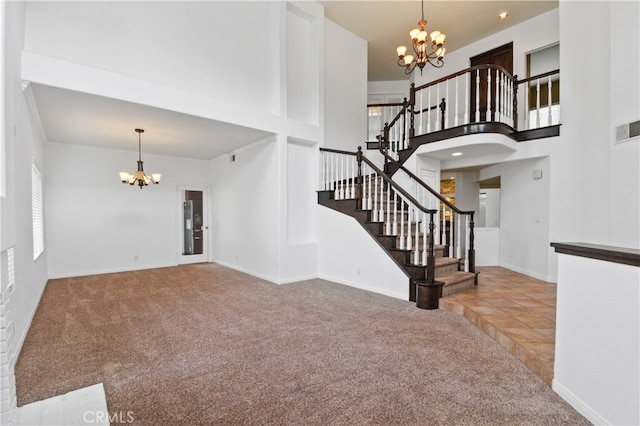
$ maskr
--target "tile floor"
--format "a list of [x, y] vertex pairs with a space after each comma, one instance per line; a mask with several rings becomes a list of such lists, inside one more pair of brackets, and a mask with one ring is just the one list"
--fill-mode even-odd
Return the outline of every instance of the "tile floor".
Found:
[[556, 285], [543, 281], [500, 267], [478, 267], [479, 279], [477, 287], [440, 299], [440, 308], [464, 316], [508, 350], [534, 372], [550, 385], [553, 378], [555, 335]]

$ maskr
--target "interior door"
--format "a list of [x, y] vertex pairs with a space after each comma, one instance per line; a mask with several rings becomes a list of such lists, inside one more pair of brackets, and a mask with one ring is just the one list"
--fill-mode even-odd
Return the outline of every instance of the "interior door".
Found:
[[[513, 74], [513, 44], [512, 42], [470, 58], [470, 66], [484, 65], [488, 64], [501, 66], [511, 74]], [[487, 83], [487, 72], [480, 72], [480, 81], [478, 91], [476, 88], [475, 73], [472, 74], [472, 79], [470, 95], [471, 97], [470, 102], [472, 114], [471, 115], [471, 122], [476, 122], [475, 108], [476, 104], [476, 96], [479, 96], [480, 113], [480, 117], [479, 121], [489, 121], [495, 119], [491, 116], [487, 117], [487, 95], [489, 87]], [[495, 94], [495, 81], [493, 78], [490, 87], [492, 94]], [[491, 110], [495, 111], [495, 96], [492, 96], [491, 103]]]
[[179, 264], [208, 262], [208, 249], [207, 198], [207, 192], [206, 188], [193, 188], [179, 187], [180, 229], [180, 249]]

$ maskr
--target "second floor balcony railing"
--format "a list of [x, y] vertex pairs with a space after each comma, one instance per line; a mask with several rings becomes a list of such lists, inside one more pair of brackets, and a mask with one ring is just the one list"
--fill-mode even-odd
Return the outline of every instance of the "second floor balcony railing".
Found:
[[421, 86], [411, 85], [409, 99], [405, 99], [403, 103], [369, 105], [369, 141], [382, 140], [390, 152], [397, 155], [398, 151], [408, 148], [410, 138], [456, 128], [468, 127], [464, 134], [476, 132], [488, 131], [496, 126], [468, 126], [476, 124], [491, 124], [500, 123], [501, 128], [507, 129], [509, 133], [514, 133], [556, 125], [560, 123], [559, 82], [559, 69], [521, 80], [508, 73], [504, 68], [494, 65], [483, 65], [471, 67]]

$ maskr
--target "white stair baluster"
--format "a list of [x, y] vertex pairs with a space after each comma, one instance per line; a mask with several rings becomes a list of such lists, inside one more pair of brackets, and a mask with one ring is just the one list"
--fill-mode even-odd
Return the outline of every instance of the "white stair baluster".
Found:
[[408, 203], [407, 207], [408, 211], [407, 228], [407, 236], [406, 249], [408, 250], [412, 250], [412, 241], [411, 222], [413, 219], [413, 205]]
[[448, 78], [445, 82], [445, 97], [446, 101], [445, 106], [445, 118], [444, 116], [445, 122], [442, 124], [444, 124], [444, 128], [449, 128], [450, 105], [449, 104], [450, 99], [449, 94], [449, 80]]
[[378, 220], [380, 222], [384, 222], [385, 218], [384, 203], [384, 180], [380, 180], [380, 192], [379, 197], [380, 203], [379, 207]]
[[530, 82], [527, 82], [526, 85], [524, 92], [525, 117], [524, 118], [524, 129], [527, 130], [531, 128], [530, 117], [529, 94], [530, 96]]
[[356, 157], [352, 158], [352, 171], [351, 176], [352, 174], [351, 181], [351, 194], [350, 198], [355, 200], [356, 196], [356, 164], [357, 162], [355, 158]]
[[378, 203], [377, 198], [378, 190], [377, 192], [378, 184], [378, 179], [377, 172], [373, 172], [373, 178], [375, 178], [374, 184], [373, 201], [373, 203], [372, 222], [377, 222], [378, 220]]
[[553, 124], [552, 119], [552, 113], [551, 109], [552, 101], [552, 83], [551, 76], [548, 76], [548, 97], [547, 101], [548, 113], [548, 119], [547, 126], [551, 126]]
[[450, 259], [455, 257], [454, 248], [454, 242], [453, 233], [455, 229], [456, 222], [458, 222], [459, 218], [456, 214], [453, 209], [451, 209], [450, 216], [450, 234], [451, 232], [450, 241], [451, 243], [449, 249], [449, 255]]
[[332, 196], [337, 200], [341, 199], [340, 198], [340, 191], [338, 188], [338, 154], [334, 154], [332, 155], [333, 159], [331, 162], [331, 168], [333, 169], [331, 173], [332, 174], [331, 179], [333, 187], [333, 191], [334, 195]]
[[419, 95], [419, 108], [420, 114], [418, 115], [419, 119], [419, 124], [418, 129], [419, 127], [419, 132], [418, 134], [422, 135], [423, 133], [423, 115], [424, 117], [423, 108], [423, 92], [424, 91], [420, 90]]
[[386, 211], [385, 234], [386, 235], [392, 235], [391, 224], [391, 203], [390, 196], [391, 188], [390, 185], [387, 189], [387, 198], [386, 203], [387, 201]]
[[399, 248], [403, 251], [405, 247], [405, 243], [404, 222], [404, 209], [405, 203], [403, 198], [401, 195], [400, 200], [401, 205], [400, 220], [400, 239]]
[[397, 193], [398, 192], [394, 191], [394, 199], [393, 203], [394, 209], [393, 218], [392, 235], [398, 236], [398, 230], [397, 215], [398, 211], [397, 206], [398, 199], [397, 198]]
[[441, 130], [441, 115], [439, 107], [440, 103], [440, 84], [438, 83], [436, 87], [436, 105], [439, 106], [435, 109], [436, 113], [436, 120], [435, 127], [434, 131], [438, 131]]
[[537, 122], [535, 127], [537, 128], [541, 126], [540, 123], [540, 79], [537, 79], [536, 88], [536, 118]]
[[325, 170], [326, 164], [325, 152], [320, 151], [321, 162], [320, 189], [322, 190], [326, 190]]
[[492, 97], [491, 88], [491, 83], [492, 79], [491, 70], [489, 67], [487, 70], [487, 97], [486, 112], [485, 121], [491, 121], [491, 111], [492, 113], [491, 104]]
[[456, 78], [455, 76], [455, 101], [454, 122], [454, 126], [457, 127], [458, 125], [459, 117], [458, 119], [459, 113], [459, 89], [458, 85], [459, 77], [458, 75]]
[[[460, 224], [461, 220], [460, 216], [458, 216], [457, 225], [457, 239], [456, 256], [459, 260], [462, 256], [462, 252], [461, 235], [461, 226]], [[466, 218], [470, 217], [467, 215], [465, 215]]]
[[423, 212], [423, 222], [422, 231], [423, 241], [422, 262], [422, 266], [427, 266], [427, 254], [428, 246], [427, 242], [428, 234], [428, 229], [429, 225], [427, 219], [427, 213]]
[[501, 85], [500, 87], [501, 79], [501, 74], [499, 70], [496, 70], [495, 89], [495, 121], [501, 121], [501, 114], [500, 101], [501, 103], [500, 91]]
[[465, 100], [464, 115], [464, 119], [463, 124], [468, 124], [469, 122], [470, 112], [469, 99], [470, 77], [471, 73], [466, 73], [465, 76]]
[[426, 110], [427, 118], [427, 133], [431, 133], [431, 86], [429, 86], [427, 90], [428, 90], [428, 94], [427, 111]]
[[475, 98], [476, 103], [475, 116], [475, 121], [478, 122], [480, 121], [480, 69], [476, 69], [476, 90], [475, 94], [476, 100]]

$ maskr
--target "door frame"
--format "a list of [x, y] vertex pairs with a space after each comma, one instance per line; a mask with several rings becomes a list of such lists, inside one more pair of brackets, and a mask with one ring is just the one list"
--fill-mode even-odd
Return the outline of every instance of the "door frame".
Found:
[[[479, 65], [499, 65], [506, 69], [506, 71], [513, 75], [513, 41], [503, 45], [471, 57], [469, 61], [471, 67]], [[476, 100], [476, 96], [480, 96], [480, 122], [487, 121], [492, 121], [493, 118], [487, 116], [487, 108], [486, 104], [487, 98], [487, 78], [484, 73], [480, 73], [480, 93], [476, 94], [476, 85], [472, 83], [470, 89], [470, 105], [475, 105]], [[495, 107], [496, 99], [492, 95], [491, 100], [491, 110], [495, 112]], [[495, 94], [495, 81], [491, 81], [491, 91]], [[471, 122], [475, 122], [475, 116], [471, 118]]]
[[[177, 188], [177, 206], [178, 218], [177, 222], [178, 230], [177, 248], [178, 260], [178, 265], [186, 264], [210, 262], [209, 253], [210, 253], [209, 216], [209, 196], [210, 190], [208, 186], [180, 185]], [[183, 230], [183, 204], [185, 200], [185, 191], [201, 191], [203, 196], [203, 223], [202, 227], [203, 245], [203, 253], [196, 255], [183, 255], [183, 249], [184, 237]]]

